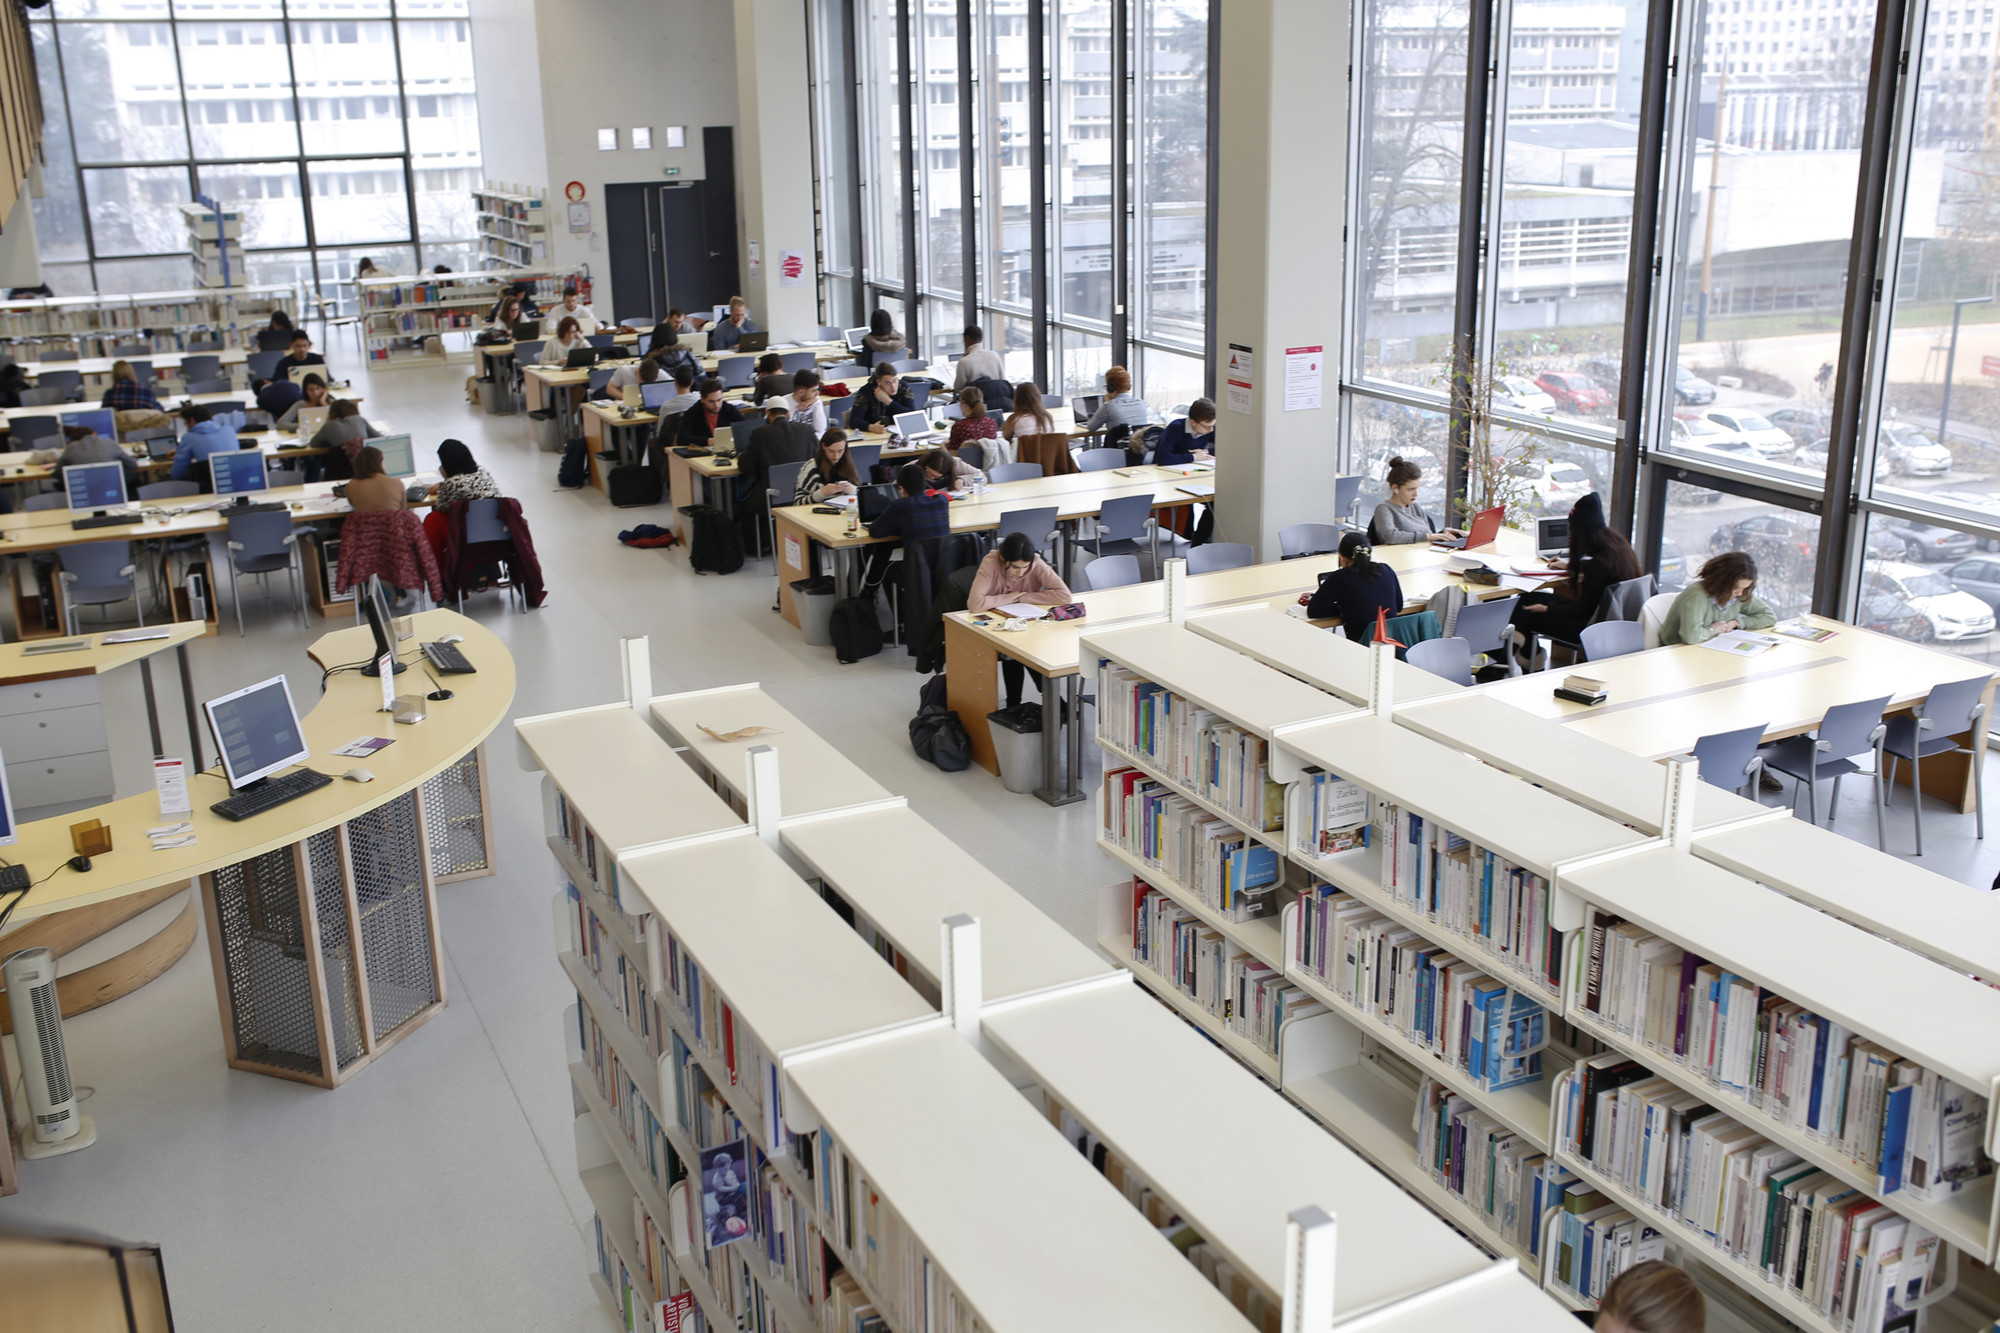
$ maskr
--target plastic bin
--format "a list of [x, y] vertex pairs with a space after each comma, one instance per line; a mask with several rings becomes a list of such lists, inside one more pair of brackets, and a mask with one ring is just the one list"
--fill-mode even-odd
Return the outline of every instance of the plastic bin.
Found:
[[1016, 715], [1002, 710], [988, 713], [987, 719], [1003, 785], [1008, 791], [1018, 794], [1033, 794], [1042, 784], [1042, 749], [1041, 724], [1039, 720], [1025, 721]]
[[792, 581], [791, 588], [805, 643], [815, 646], [831, 646], [830, 620], [836, 597], [835, 581], [831, 576], [820, 576], [815, 578]]
[[561, 434], [561, 424], [554, 409], [537, 409], [528, 412], [530, 438], [543, 452], [562, 453], [564, 445]]
[[477, 380], [483, 412], [489, 415], [505, 415], [514, 413], [512, 396], [506, 383], [496, 378]]

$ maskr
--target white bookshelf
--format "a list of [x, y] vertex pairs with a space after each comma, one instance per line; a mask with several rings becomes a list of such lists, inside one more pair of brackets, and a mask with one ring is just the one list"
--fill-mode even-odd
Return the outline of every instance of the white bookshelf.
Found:
[[489, 182], [471, 194], [479, 234], [482, 268], [503, 270], [528, 269], [548, 263], [548, 214], [544, 194], [511, 184]]
[[531, 282], [538, 303], [545, 309], [559, 302], [565, 281], [588, 281], [583, 268], [521, 267], [502, 271], [370, 278], [354, 280], [360, 312], [364, 351], [373, 367], [398, 366], [444, 355], [443, 334], [480, 330], [505, 287], [520, 282]]
[[[1353, 704], [1365, 703], [1370, 697], [1371, 659], [1365, 645], [1351, 641], [1344, 634], [1321, 629], [1304, 620], [1271, 609], [1265, 600], [1255, 604], [1189, 615], [1186, 629]], [[1399, 660], [1392, 667], [1394, 697], [1400, 701], [1463, 695], [1465, 687]]]
[[42, 348], [76, 350], [80, 357], [111, 356], [116, 344], [144, 339], [156, 353], [185, 351], [193, 341], [214, 341], [255, 350], [257, 333], [277, 310], [297, 318], [297, 292], [291, 285], [237, 285], [232, 287], [108, 296], [67, 297], [0, 301], [0, 343], [8, 343], [17, 360], [34, 361]]
[[[230, 278], [240, 282], [244, 272], [241, 248], [242, 218], [241, 210], [225, 206], [218, 210], [196, 202], [183, 202], [179, 206], [187, 227], [193, 273], [197, 285], [208, 289], [231, 285]], [[229, 262], [224, 263], [226, 250]]]
[[[816, 734], [754, 683], [655, 697], [650, 704], [651, 714], [667, 735], [740, 812], [747, 808], [744, 756], [752, 746], [766, 746], [777, 752], [780, 762], [782, 804], [788, 814], [796, 815], [890, 799], [891, 794], [834, 746]], [[730, 741], [717, 738], [752, 726], [766, 729], [760, 734]]]

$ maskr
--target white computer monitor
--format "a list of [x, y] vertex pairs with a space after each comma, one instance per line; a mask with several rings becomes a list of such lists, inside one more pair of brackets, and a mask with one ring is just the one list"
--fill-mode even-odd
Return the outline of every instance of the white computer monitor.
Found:
[[1568, 516], [1538, 518], [1536, 524], [1537, 554], [1544, 559], [1564, 555], [1570, 546], [1570, 525]]
[[0, 846], [13, 845], [18, 841], [17, 827], [11, 800], [11, 793], [6, 780], [4, 762], [4, 756], [0, 756]]
[[327, 365], [322, 364], [292, 367], [289, 372], [289, 377], [294, 384], [302, 386], [305, 379], [309, 376], [316, 376], [329, 386], [334, 382]]
[[284, 674], [206, 702], [204, 706], [231, 788], [239, 791], [281, 769], [305, 761], [310, 755]]
[[906, 442], [934, 437], [937, 435], [927, 415], [921, 412], [898, 413], [894, 419], [896, 431]]
[[705, 330], [692, 332], [682, 332], [677, 335], [677, 343], [691, 354], [696, 355], [704, 354], [708, 349], [709, 333]]
[[260, 449], [217, 452], [208, 457], [214, 493], [220, 495], [236, 495], [269, 489], [265, 457]]
[[96, 434], [107, 439], [117, 439], [115, 411], [108, 409], [90, 409], [84, 411], [64, 413], [59, 418], [64, 427], [77, 426], [89, 428]]
[[73, 465], [62, 468], [69, 509], [73, 511], [95, 511], [123, 505], [126, 501], [123, 467], [118, 461], [92, 464]]
[[727, 318], [731, 312], [728, 304], [720, 304], [712, 307], [711, 317], [714, 322], [719, 322]]
[[369, 443], [382, 452], [385, 473], [393, 477], [406, 478], [413, 476], [417, 471], [411, 435], [406, 434], [379, 437]]

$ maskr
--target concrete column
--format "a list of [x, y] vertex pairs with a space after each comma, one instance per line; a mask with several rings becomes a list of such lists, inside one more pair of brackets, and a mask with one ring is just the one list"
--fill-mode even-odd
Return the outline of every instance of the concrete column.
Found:
[[[782, 339], [810, 337], [819, 326], [807, 37], [799, 0], [735, 0], [739, 180], [745, 295], [757, 326]], [[786, 286], [783, 263], [788, 252], [796, 255], [797, 285]], [[759, 258], [752, 274], [753, 249]]]
[[[1350, 0], [1231, 0], [1220, 6], [1220, 58], [1211, 87], [1218, 98], [1219, 138], [1210, 150], [1219, 190], [1215, 347], [1218, 397], [1217, 539], [1253, 544], [1261, 561], [1279, 557], [1277, 530], [1299, 522], [1334, 522], [1333, 497], [1338, 459], [1337, 373], [1342, 327], [1350, 27]], [[1286, 410], [1287, 350], [1308, 348], [1315, 364], [1319, 406]], [[1229, 384], [1232, 349], [1249, 349], [1248, 393]]]
[[33, 287], [41, 284], [43, 280], [30, 197], [31, 193], [39, 193], [39, 168], [24, 181], [24, 189], [0, 229], [0, 293], [15, 287]]

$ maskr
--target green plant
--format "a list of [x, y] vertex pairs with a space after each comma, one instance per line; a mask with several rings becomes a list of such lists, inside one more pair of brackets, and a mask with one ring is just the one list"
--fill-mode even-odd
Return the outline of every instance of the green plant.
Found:
[[1481, 510], [1504, 506], [1509, 526], [1520, 527], [1531, 507], [1534, 464], [1548, 457], [1548, 443], [1542, 436], [1493, 418], [1493, 399], [1507, 391], [1502, 381], [1513, 373], [1508, 362], [1495, 360], [1490, 367], [1473, 363], [1460, 368], [1449, 355], [1439, 359], [1439, 371], [1432, 381], [1452, 390], [1454, 415], [1461, 415], [1466, 424], [1466, 488], [1453, 497], [1452, 507], [1461, 527]]

